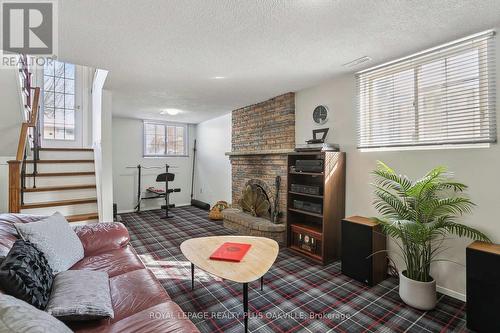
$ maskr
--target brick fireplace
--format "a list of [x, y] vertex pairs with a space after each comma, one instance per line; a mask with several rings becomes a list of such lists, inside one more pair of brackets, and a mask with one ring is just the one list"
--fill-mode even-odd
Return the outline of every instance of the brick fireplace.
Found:
[[249, 184], [257, 184], [265, 190], [273, 206], [275, 198], [275, 182], [276, 176], [281, 176], [281, 184], [278, 198], [281, 215], [278, 221], [286, 224], [287, 200], [286, 190], [287, 186], [287, 154], [293, 150], [295, 145], [295, 93], [286, 93], [263, 102], [238, 109], [232, 112], [232, 151], [228, 153], [232, 167], [232, 200], [233, 206], [237, 207], [243, 189]]

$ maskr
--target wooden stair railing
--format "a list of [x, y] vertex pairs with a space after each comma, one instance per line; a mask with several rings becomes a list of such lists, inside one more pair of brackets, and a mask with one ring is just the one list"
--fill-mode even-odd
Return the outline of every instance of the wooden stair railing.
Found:
[[[31, 103], [31, 110], [28, 121], [22, 123], [18, 145], [15, 159], [8, 161], [9, 167], [9, 213], [19, 213], [23, 202], [23, 190], [25, 187], [25, 163], [27, 155], [27, 144], [30, 128], [33, 128], [34, 154], [33, 158], [36, 162], [38, 158], [38, 119], [39, 109], [40, 87], [31, 88], [34, 92], [33, 99]], [[36, 164], [35, 162], [34, 173], [36, 176]]]

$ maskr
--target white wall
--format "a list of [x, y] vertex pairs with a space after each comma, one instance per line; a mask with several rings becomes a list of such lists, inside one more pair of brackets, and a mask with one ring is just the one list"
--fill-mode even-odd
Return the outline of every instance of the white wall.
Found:
[[113, 221], [113, 205], [114, 201], [113, 186], [113, 170], [112, 165], [113, 161], [112, 154], [113, 149], [112, 134], [112, 95], [111, 91], [103, 89], [102, 92], [102, 117], [101, 124], [102, 128], [101, 139], [102, 159], [101, 182], [101, 200], [102, 218], [101, 222], [109, 222]]
[[8, 189], [9, 169], [7, 161], [15, 159], [15, 156], [9, 157], [0, 157], [0, 213], [8, 213]]
[[93, 125], [92, 116], [92, 90], [94, 74], [97, 69], [90, 67], [77, 65], [81, 74], [81, 85], [82, 89], [81, 92], [82, 96], [80, 113], [82, 113], [82, 147], [92, 147], [93, 141], [92, 135], [93, 137], [92, 130]]
[[231, 202], [231, 165], [228, 156], [225, 156], [225, 152], [231, 151], [231, 113], [197, 124], [197, 152], [195, 176], [195, 198], [211, 205], [220, 200]]
[[13, 68], [0, 65], [0, 156], [0, 213], [8, 211], [8, 166], [7, 161], [14, 159], [17, 151], [21, 125], [24, 120], [23, 116], [22, 103], [20, 95], [20, 85], [18, 77], [19, 73], [17, 67]]
[[95, 170], [99, 218], [99, 222], [113, 222], [113, 194], [112, 171], [112, 93], [103, 89], [104, 84], [109, 71], [97, 69], [94, 76], [92, 88], [92, 146], [94, 150]]
[[19, 139], [21, 124], [24, 120], [22, 106], [20, 98], [20, 94], [19, 73], [17, 67], [15, 68], [0, 66], [0, 131], [1, 135], [0, 146], [0, 156], [14, 156], [16, 153]]
[[[132, 211], [136, 203], [137, 189], [137, 169], [127, 169], [126, 166], [135, 166], [138, 164], [145, 166], [159, 166], [164, 167], [166, 163], [177, 168], [168, 170], [176, 175], [174, 182], [168, 184], [170, 188], [181, 188], [181, 192], [172, 194], [170, 198], [172, 203], [179, 205], [190, 205], [191, 178], [192, 168], [192, 154], [193, 142], [196, 135], [196, 129], [194, 125], [189, 125], [189, 146], [188, 148], [189, 156], [185, 157], [153, 158], [143, 158], [143, 121], [136, 119], [113, 117], [112, 121], [113, 161], [113, 187], [114, 199], [117, 204], [119, 212]], [[142, 185], [143, 192], [148, 187], [153, 186], [163, 188], [165, 183], [157, 183], [155, 180], [157, 175], [164, 172], [164, 169], [143, 170]], [[141, 205], [142, 209], [155, 209], [160, 207], [164, 202], [163, 198], [153, 200], [143, 200]]]
[[[356, 84], [353, 75], [347, 75], [329, 81], [315, 87], [301, 91], [296, 94], [296, 142], [301, 143], [312, 136], [311, 130], [315, 128], [330, 127], [328, 142], [340, 144], [341, 150], [347, 153], [346, 215], [376, 216], [377, 213], [372, 204], [371, 172], [376, 166], [376, 161], [381, 160], [401, 173], [413, 177], [422, 176], [430, 169], [438, 165], [444, 165], [454, 172], [456, 179], [470, 186], [469, 193], [471, 198], [477, 205], [472, 214], [462, 221], [485, 232], [494, 242], [500, 242], [500, 225], [498, 221], [498, 213], [500, 205], [500, 197], [498, 193], [500, 162], [500, 145], [494, 145], [490, 148], [412, 151], [361, 152], [356, 148], [357, 138]], [[438, 262], [432, 268], [432, 275], [436, 279], [441, 291], [462, 299], [465, 291], [465, 267], [450, 262]], [[448, 241], [450, 248], [442, 257], [465, 264], [465, 247], [471, 240], [465, 239]], [[319, 104], [326, 104], [330, 110], [328, 123], [323, 126], [314, 125], [312, 119], [312, 110]], [[497, 105], [497, 112], [500, 111], [500, 105]]]

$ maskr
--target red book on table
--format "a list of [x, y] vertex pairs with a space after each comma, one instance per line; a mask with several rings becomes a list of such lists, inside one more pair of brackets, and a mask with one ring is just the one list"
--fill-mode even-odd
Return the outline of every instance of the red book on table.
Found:
[[240, 262], [251, 247], [251, 244], [239, 243], [225, 242], [219, 247], [214, 251], [210, 257], [210, 259], [214, 260], [218, 260], [236, 262]]

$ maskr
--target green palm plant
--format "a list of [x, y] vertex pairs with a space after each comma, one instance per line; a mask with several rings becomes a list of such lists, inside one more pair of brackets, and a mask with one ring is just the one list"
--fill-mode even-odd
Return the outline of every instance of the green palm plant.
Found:
[[443, 167], [437, 167], [431, 170], [422, 178], [414, 181], [403, 175], [399, 175], [384, 163], [379, 161], [377, 169], [373, 172], [375, 177], [374, 190], [375, 197], [374, 204], [381, 216], [378, 220], [381, 224], [386, 234], [394, 238], [401, 251], [406, 267], [405, 276], [416, 281], [429, 282], [433, 280], [430, 274], [430, 266], [432, 262], [438, 261], [437, 256], [443, 251], [443, 241], [447, 234], [465, 236], [474, 240], [480, 240], [490, 242], [489, 238], [480, 231], [457, 222], [457, 218], [472, 211], [474, 204], [469, 198], [459, 195], [467, 189], [466, 185], [452, 180], [452, 175]]

